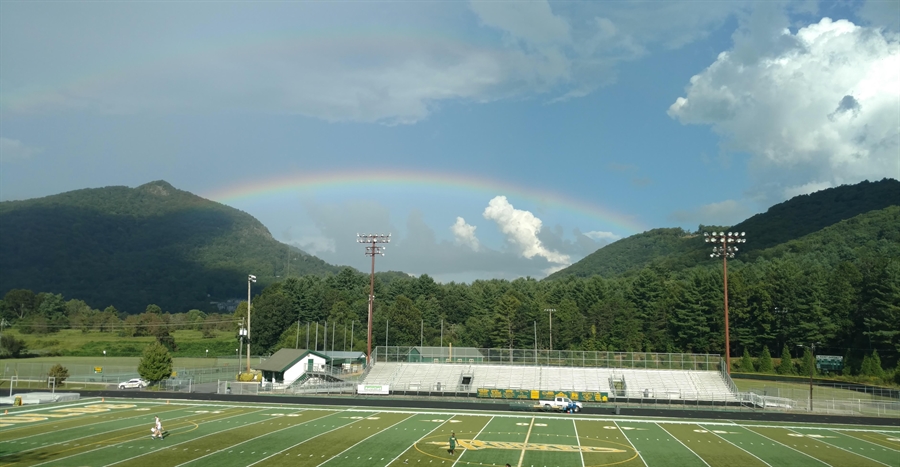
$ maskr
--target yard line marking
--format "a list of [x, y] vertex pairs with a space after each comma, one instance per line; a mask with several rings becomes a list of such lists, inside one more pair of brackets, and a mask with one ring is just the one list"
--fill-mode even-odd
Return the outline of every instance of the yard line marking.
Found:
[[[261, 459], [256, 462], [247, 465], [246, 467], [250, 467], [282, 453], [295, 447], [299, 445], [329, 433], [351, 425], [358, 422], [365, 420], [365, 418], [353, 421], [324, 432], [318, 434], [312, 437], [281, 450], [271, 455]], [[348, 412], [353, 412], [353, 410], [348, 410]], [[381, 412], [375, 412], [375, 415]]]
[[[75, 417], [71, 418], [62, 418], [50, 419], [32, 424], [26, 425], [25, 424], [15, 427], [22, 429], [33, 427], [45, 424], [48, 422], [54, 421], [75, 420]], [[58, 431], [73, 429], [81, 429], [95, 425], [109, 422], [110, 420], [106, 420], [63, 429]], [[135, 416], [123, 418], [117, 418], [116, 421], [145, 417], [149, 417], [149, 414], [144, 413]], [[20, 438], [4, 439], [1, 443], [15, 441], [22, 439], [31, 438], [31, 436], [25, 436]], [[177, 408], [171, 408], [171, 409], [157, 413], [166, 413], [170, 411], [180, 410]], [[5, 434], [15, 430], [13, 429], [3, 431]], [[164, 405], [160, 405], [160, 407], [164, 407]]]
[[415, 416], [411, 415], [385, 428], [385, 430], [379, 431], [363, 439], [351, 446], [318, 465], [315, 467], [319, 467], [339, 457], [343, 454], [369, 439], [380, 434], [385, 431]]
[[[88, 435], [69, 439], [50, 444], [45, 444], [21, 450], [14, 453], [0, 455], [0, 458], [7, 457], [18, 454], [41, 448], [59, 445], [66, 445], [72, 442], [101, 435], [134, 428], [132, 425], [124, 428], [117, 428], [109, 431], [93, 433]], [[196, 414], [185, 414], [184, 416], [168, 419], [166, 422], [179, 420], [183, 418], [189, 417]], [[94, 424], [88, 424], [81, 427], [76, 427], [78, 430]], [[127, 420], [133, 418], [139, 418], [137, 417], [130, 417], [122, 420]], [[146, 414], [140, 417], [148, 416]], [[20, 440], [24, 438], [16, 438]], [[106, 423], [104, 422], [96, 422], [99, 423]]]
[[676, 441], [679, 443], [700, 459], [707, 467], [711, 467], [704, 459], [695, 452], [688, 447], [680, 440], [669, 432], [657, 422], [655, 422], [657, 426], [667, 433], [670, 436]]
[[[135, 438], [124, 441], [118, 443], [103, 445], [97, 448], [63, 457], [46, 461], [38, 464], [33, 464], [32, 467], [36, 467], [42, 465], [54, 462], [84, 454], [90, 453], [98, 450], [103, 449], [108, 447], [117, 446], [130, 442], [132, 442], [145, 437], [146, 435], [142, 434]], [[249, 413], [236, 414], [229, 417], [221, 418], [216, 420], [223, 420], [229, 418], [236, 417], [242, 415], [249, 415], [255, 412], [247, 412]], [[168, 446], [174, 447], [192, 440], [189, 440], [184, 442]], [[116, 463], [122, 462], [121, 460]]]
[[[491, 422], [494, 418], [493, 415], [479, 431], [472, 440], [476, 439]], [[461, 457], [468, 451], [464, 448], [462, 453], [461, 453], [460, 457], [455, 460], [451, 467], [454, 467], [461, 459]]]
[[580, 439], [578, 435], [577, 424], [576, 426], [575, 420], [573, 417], [572, 421], [578, 448], [579, 448], [579, 452], [581, 459], [582, 467], [585, 467], [583, 452], [581, 449]]
[[518, 462], [517, 467], [522, 467], [522, 463], [524, 459], [524, 456], [528, 446], [528, 441], [530, 437], [531, 432], [533, 428], [535, 419], [536, 418], [532, 417], [528, 432], [527, 433], [525, 442], [523, 444], [523, 448]]
[[411, 449], [422, 440], [439, 428], [443, 426], [448, 424], [450, 419], [453, 419], [455, 416], [451, 417], [444, 422], [435, 426], [434, 428], [421, 437], [408, 448], [400, 453], [400, 454], [393, 459], [388, 462], [385, 466], [386, 467], [398, 459]]
[[[892, 451], [900, 452], [900, 450], [899, 450], [886, 446], [876, 443], [861, 438], [853, 437], [849, 437], [851, 438], [860, 440], [873, 445], [884, 449], [888, 449]], [[848, 436], [835, 430], [828, 430], [834, 433], [844, 436]], [[864, 434], [863, 436], [868, 437], [868, 436]]]
[[[888, 464], [881, 462], [863, 455], [843, 448], [839, 446], [824, 439], [816, 439], [816, 440], [832, 446], [836, 448], [844, 451], [870, 460], [874, 462], [889, 467], [893, 467]], [[804, 434], [792, 429], [788, 431], [792, 431], [795, 433], [800, 434]]]
[[736, 425], [737, 426], [743, 428], [747, 430], [771, 441], [779, 444], [804, 455], [820, 462], [830, 467], [832, 467], [831, 465], [802, 451], [796, 449], [792, 447], [778, 441], [754, 430], [753, 430], [746, 426]]
[[[319, 421], [332, 415], [336, 415], [343, 412], [336, 412], [330, 415], [326, 415], [309, 420], [271, 432], [266, 433], [229, 446], [199, 457], [177, 465], [174, 467], [179, 467], [226, 450], [226, 449], [231, 450], [240, 445], [268, 435], [299, 426], [315, 421]], [[306, 410], [302, 410], [296, 413], [302, 413]], [[243, 427], [235, 427], [239, 429]], [[221, 433], [220, 431], [215, 434]], [[200, 439], [199, 437], [194, 439]]]
[[752, 453], [745, 449], [735, 444], [729, 440], [723, 437], [717, 433], [713, 430], [709, 430], [701, 424], [696, 425], [700, 427], [705, 430], [709, 433], [711, 433], [731, 445], [745, 452], [758, 460], [768, 466], [772, 467], [771, 465]]
[[[614, 423], [619, 430], [635, 451], [638, 455], [642, 462], [644, 463], [645, 467], [649, 466], [640, 454], [636, 447], [630, 440], [624, 430], [622, 430], [618, 423], [614, 421]], [[576, 431], [576, 437], [577, 435], [577, 429]], [[579, 445], [580, 447], [580, 443], [579, 441]]]

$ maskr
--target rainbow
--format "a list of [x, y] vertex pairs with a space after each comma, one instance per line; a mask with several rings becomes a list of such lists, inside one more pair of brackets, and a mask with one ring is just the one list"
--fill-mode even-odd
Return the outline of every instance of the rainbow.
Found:
[[327, 189], [358, 189], [410, 187], [425, 190], [438, 189], [483, 194], [491, 198], [498, 195], [506, 195], [514, 205], [517, 199], [525, 199], [545, 207], [553, 207], [598, 220], [605, 225], [612, 225], [621, 231], [615, 233], [628, 235], [644, 231], [648, 228], [630, 216], [615, 212], [607, 208], [556, 192], [520, 186], [498, 180], [449, 172], [405, 171], [376, 171], [366, 170], [353, 172], [327, 172], [292, 174], [232, 186], [204, 194], [203, 197], [226, 204], [238, 204], [255, 201], [262, 198], [280, 196], [303, 191]]

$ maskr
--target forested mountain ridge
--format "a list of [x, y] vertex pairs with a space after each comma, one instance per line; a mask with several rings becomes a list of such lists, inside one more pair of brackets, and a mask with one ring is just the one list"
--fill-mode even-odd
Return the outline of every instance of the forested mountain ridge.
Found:
[[731, 227], [701, 225], [697, 232], [689, 232], [679, 228], [667, 228], [655, 229], [619, 240], [596, 251], [576, 263], [549, 276], [552, 280], [571, 275], [579, 277], [589, 277], [596, 274], [606, 277], [632, 273], [650, 264], [656, 264], [662, 268], [678, 270], [695, 266], [708, 259], [709, 245], [699, 239], [704, 231], [729, 231], [746, 232], [748, 241], [741, 245], [739, 256], [748, 261], [758, 256], [762, 250], [799, 238], [860, 214], [900, 204], [900, 181], [886, 178], [876, 182], [864, 181], [854, 185], [846, 185], [796, 197], [773, 206], [763, 213], [759, 213]]
[[[78, 190], [41, 198], [0, 203], [0, 294], [15, 289], [50, 291], [83, 300], [93, 307], [103, 308], [110, 305], [128, 313], [142, 312], [151, 303], [174, 312], [191, 309], [214, 310], [210, 302], [240, 296], [248, 273], [257, 274], [263, 284], [285, 274], [289, 247], [275, 240], [263, 224], [244, 212], [175, 188], [162, 180], [132, 188], [120, 186]], [[340, 269], [297, 249], [290, 249], [292, 275], [336, 273]]]

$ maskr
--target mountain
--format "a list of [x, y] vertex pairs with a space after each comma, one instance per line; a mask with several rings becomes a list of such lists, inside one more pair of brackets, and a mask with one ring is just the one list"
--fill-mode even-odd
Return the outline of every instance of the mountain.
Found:
[[211, 302], [245, 295], [247, 274], [257, 275], [259, 288], [287, 272], [288, 253], [291, 259], [290, 275], [337, 273], [339, 268], [275, 240], [265, 226], [247, 213], [175, 188], [165, 181], [156, 181], [134, 188], [119, 186], [78, 190], [41, 198], [0, 203], [0, 296], [12, 289], [28, 289], [38, 292], [60, 293], [67, 298], [77, 298], [100, 310], [110, 305], [129, 313], [143, 312], [147, 304], [157, 304], [165, 311], [182, 312], [192, 309], [215, 310]]
[[652, 230], [617, 241], [600, 249], [576, 263], [551, 275], [549, 280], [572, 275], [579, 277], [598, 275], [608, 277], [635, 272], [650, 264], [656, 264], [665, 269], [678, 270], [691, 267], [708, 260], [709, 245], [700, 240], [704, 231], [728, 231], [747, 232], [747, 242], [741, 245], [740, 259], [750, 261], [759, 256], [762, 251], [800, 238], [847, 219], [869, 212], [900, 205], [900, 181], [888, 178], [875, 182], [866, 181], [853, 185], [846, 185], [796, 197], [773, 206], [764, 213], [757, 214], [732, 227], [712, 226], [701, 225], [697, 232], [689, 232], [679, 228], [665, 228]]

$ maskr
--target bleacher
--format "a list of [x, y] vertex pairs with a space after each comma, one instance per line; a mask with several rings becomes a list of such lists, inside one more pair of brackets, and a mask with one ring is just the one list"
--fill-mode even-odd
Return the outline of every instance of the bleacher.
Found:
[[[478, 388], [592, 392], [607, 392], [612, 396], [643, 399], [672, 399], [720, 401], [737, 399], [719, 372], [715, 371], [570, 367], [562, 366], [547, 366], [435, 363], [378, 362], [370, 371], [364, 380], [365, 384], [390, 385], [391, 391], [476, 393]], [[471, 376], [470, 385], [461, 384], [463, 375]], [[619, 381], [618, 388], [614, 381]]]

